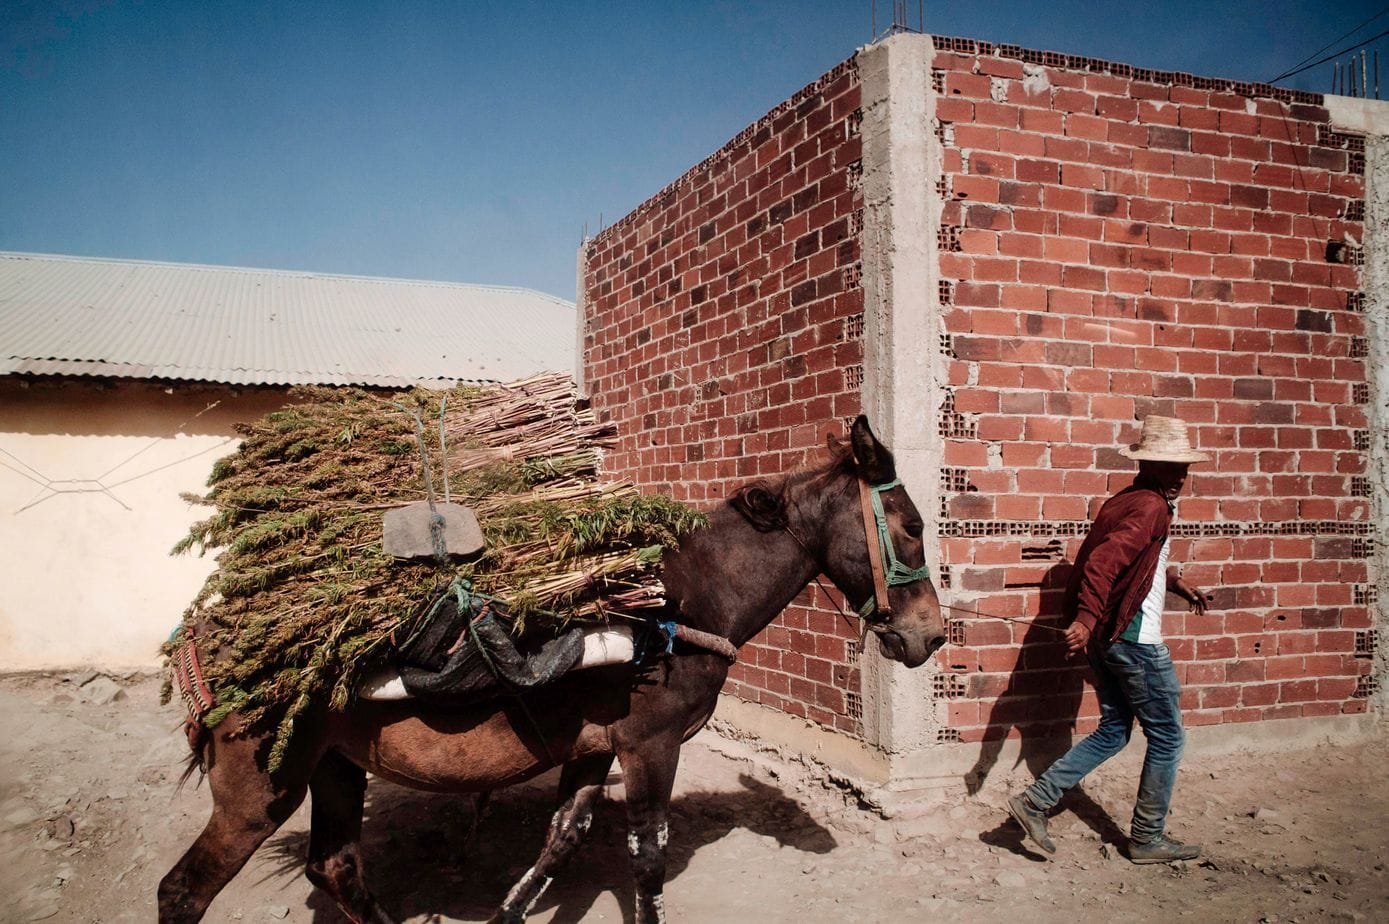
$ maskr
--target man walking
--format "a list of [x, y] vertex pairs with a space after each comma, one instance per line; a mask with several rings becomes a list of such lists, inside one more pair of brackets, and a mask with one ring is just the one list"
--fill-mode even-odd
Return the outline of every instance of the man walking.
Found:
[[1119, 451], [1140, 464], [1134, 484], [1110, 498], [1100, 510], [1076, 558], [1063, 601], [1063, 613], [1073, 619], [1064, 635], [1070, 652], [1087, 652], [1102, 713], [1097, 729], [1048, 768], [1029, 788], [1009, 800], [1009, 811], [1033, 841], [1050, 854], [1057, 849], [1047, 833], [1047, 813], [1079, 780], [1127, 745], [1136, 718], [1148, 742], [1130, 829], [1129, 859], [1138, 864], [1192, 859], [1200, 855], [1199, 846], [1183, 844], [1165, 835], [1165, 824], [1184, 742], [1179, 683], [1162, 636], [1161, 619], [1165, 594], [1169, 589], [1186, 599], [1194, 612], [1205, 614], [1205, 596], [1167, 569], [1170, 527], [1176, 500], [1186, 481], [1189, 464], [1210, 459], [1190, 446], [1185, 421], [1152, 415], [1144, 419], [1139, 443]]

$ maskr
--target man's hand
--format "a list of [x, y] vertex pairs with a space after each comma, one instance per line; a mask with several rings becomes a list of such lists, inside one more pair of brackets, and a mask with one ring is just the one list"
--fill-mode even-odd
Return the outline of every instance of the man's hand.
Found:
[[1084, 651], [1091, 636], [1090, 628], [1078, 621], [1074, 621], [1065, 631], [1065, 638], [1069, 653], [1079, 653]]
[[1181, 577], [1177, 577], [1172, 585], [1172, 590], [1190, 603], [1190, 611], [1201, 615], [1205, 615], [1207, 608], [1207, 599], [1205, 594], [1200, 590], [1185, 582]]

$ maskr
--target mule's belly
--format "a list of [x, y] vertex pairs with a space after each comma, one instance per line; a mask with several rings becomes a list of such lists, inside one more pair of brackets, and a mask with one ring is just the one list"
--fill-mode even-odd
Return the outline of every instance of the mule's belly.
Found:
[[606, 725], [617, 716], [601, 703], [589, 702], [598, 709], [575, 708], [573, 703], [546, 702], [544, 697], [528, 703], [529, 713], [513, 700], [462, 709], [431, 707], [416, 702], [360, 702], [348, 713], [335, 716], [329, 744], [358, 765], [383, 778], [408, 787], [441, 792], [485, 791], [524, 781], [573, 758], [612, 750]]

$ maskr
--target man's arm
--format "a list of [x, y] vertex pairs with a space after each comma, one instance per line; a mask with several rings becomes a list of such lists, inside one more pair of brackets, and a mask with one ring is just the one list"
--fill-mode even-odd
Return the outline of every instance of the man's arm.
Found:
[[1166, 576], [1168, 590], [1177, 594], [1190, 603], [1190, 611], [1202, 615], [1206, 614], [1207, 606], [1207, 599], [1205, 594], [1199, 589], [1187, 583], [1175, 569], [1169, 569]]

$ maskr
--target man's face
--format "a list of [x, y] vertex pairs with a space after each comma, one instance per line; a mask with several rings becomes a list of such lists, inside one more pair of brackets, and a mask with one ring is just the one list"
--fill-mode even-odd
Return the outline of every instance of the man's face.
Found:
[[1187, 463], [1155, 461], [1143, 461], [1140, 465], [1140, 471], [1157, 483], [1161, 492], [1168, 501], [1174, 501], [1180, 494], [1186, 481], [1189, 467]]

